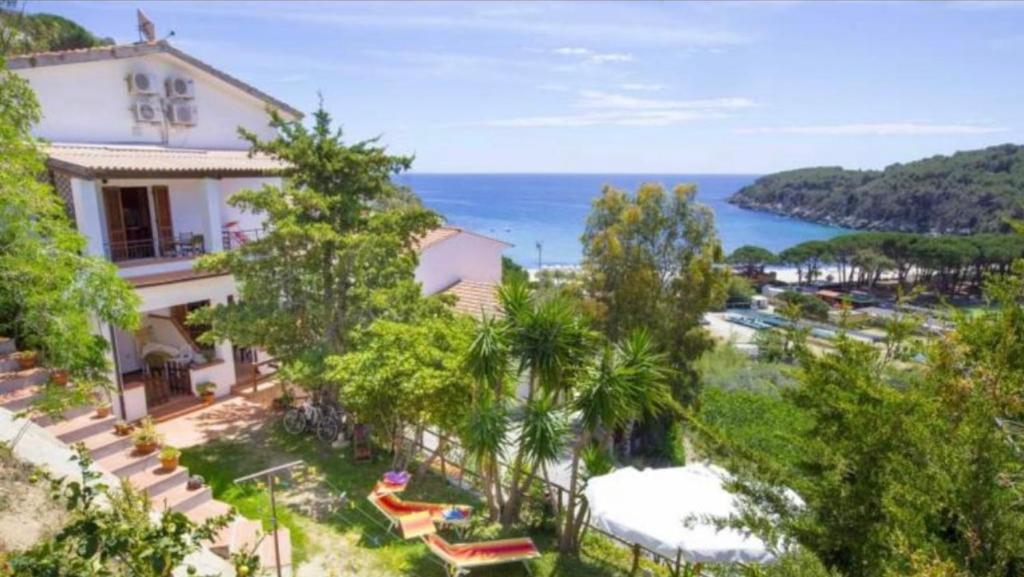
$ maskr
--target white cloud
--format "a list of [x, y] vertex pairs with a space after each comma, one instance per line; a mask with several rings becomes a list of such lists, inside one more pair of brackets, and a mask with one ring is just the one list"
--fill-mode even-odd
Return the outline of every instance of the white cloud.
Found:
[[578, 47], [560, 47], [552, 51], [556, 55], [577, 57], [585, 62], [595, 64], [601, 64], [613, 62], [629, 62], [633, 61], [633, 55], [626, 53], [617, 53], [611, 52], [607, 53], [597, 52], [586, 48]]
[[484, 122], [483, 126], [520, 128], [527, 127], [580, 127], [604, 125], [609, 126], [669, 126], [703, 119], [722, 118], [728, 116], [720, 112], [667, 110], [649, 110], [645, 111], [606, 111], [569, 115], [534, 116], [496, 120]]
[[790, 134], [846, 136], [906, 136], [929, 135], [971, 135], [1007, 132], [1011, 129], [1006, 127], [978, 124], [950, 124], [907, 122], [897, 123], [860, 123], [848, 124], [757, 127], [736, 129], [736, 132], [744, 134]]
[[756, 106], [751, 99], [738, 97], [680, 100], [638, 98], [626, 95], [590, 90], [582, 90], [572, 107], [583, 111], [574, 114], [542, 115], [494, 120], [480, 123], [485, 126], [517, 128], [530, 127], [637, 126], [670, 126], [702, 120], [727, 118], [737, 110]]
[[655, 92], [663, 89], [665, 85], [653, 83], [624, 83], [619, 86], [621, 90], [643, 92]]
[[748, 98], [736, 97], [684, 100], [678, 100], [639, 98], [634, 96], [591, 90], [582, 90], [576, 104], [578, 108], [601, 109], [642, 110], [704, 110], [715, 109], [719, 110], [749, 108], [755, 106], [754, 101]]

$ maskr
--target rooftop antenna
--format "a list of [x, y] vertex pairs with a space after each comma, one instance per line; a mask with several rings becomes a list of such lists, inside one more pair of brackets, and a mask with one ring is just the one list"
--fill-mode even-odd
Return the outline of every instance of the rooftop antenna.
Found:
[[137, 17], [139, 36], [139, 41], [144, 42], [151, 43], [156, 41], [156, 32], [155, 25], [145, 14], [141, 9], [137, 9]]

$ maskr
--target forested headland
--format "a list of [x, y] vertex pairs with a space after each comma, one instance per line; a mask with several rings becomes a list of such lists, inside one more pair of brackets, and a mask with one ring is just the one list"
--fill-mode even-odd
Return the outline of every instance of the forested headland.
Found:
[[807, 220], [858, 229], [963, 234], [1008, 231], [1007, 219], [1024, 217], [1024, 145], [1006, 144], [978, 150], [958, 152], [950, 156], [936, 156], [904, 164], [894, 164], [880, 171], [866, 170], [847, 170], [840, 167], [819, 167], [780, 172], [762, 177], [732, 196], [730, 202], [744, 208], [767, 211]]

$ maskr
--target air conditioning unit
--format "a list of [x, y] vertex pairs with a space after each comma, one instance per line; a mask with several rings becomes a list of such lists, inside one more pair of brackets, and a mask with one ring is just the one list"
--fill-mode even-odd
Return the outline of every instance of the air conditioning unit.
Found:
[[166, 93], [169, 98], [182, 98], [187, 99], [194, 98], [194, 83], [192, 79], [182, 76], [171, 76], [166, 79], [165, 83]]
[[132, 94], [157, 94], [159, 91], [159, 83], [155, 75], [145, 72], [134, 72], [129, 75], [129, 89]]
[[160, 104], [155, 99], [145, 98], [140, 98], [133, 103], [133, 109], [135, 120], [140, 123], [162, 123], [163, 116]]
[[168, 106], [170, 124], [181, 126], [194, 126], [197, 122], [197, 110], [194, 104], [188, 101], [180, 102], [171, 102]]

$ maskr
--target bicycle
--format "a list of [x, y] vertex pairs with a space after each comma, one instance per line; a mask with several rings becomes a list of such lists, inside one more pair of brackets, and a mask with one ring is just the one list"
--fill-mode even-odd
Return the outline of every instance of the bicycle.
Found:
[[336, 440], [340, 431], [340, 420], [336, 409], [323, 403], [316, 403], [306, 400], [300, 405], [289, 410], [284, 417], [284, 424], [285, 430], [292, 434], [299, 435], [311, 430], [319, 440], [329, 443]]

